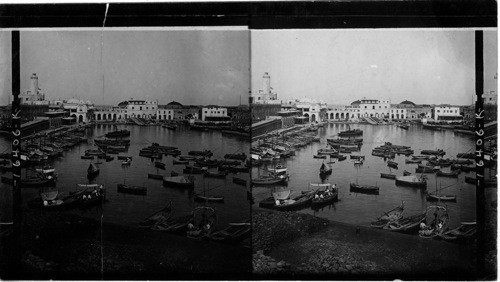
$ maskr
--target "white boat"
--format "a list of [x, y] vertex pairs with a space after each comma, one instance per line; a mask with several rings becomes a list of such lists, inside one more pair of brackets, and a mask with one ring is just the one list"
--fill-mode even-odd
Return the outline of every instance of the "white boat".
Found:
[[287, 167], [286, 167], [283, 165], [280, 164], [276, 165], [273, 169], [269, 169], [270, 172], [277, 174], [283, 174], [287, 172]]

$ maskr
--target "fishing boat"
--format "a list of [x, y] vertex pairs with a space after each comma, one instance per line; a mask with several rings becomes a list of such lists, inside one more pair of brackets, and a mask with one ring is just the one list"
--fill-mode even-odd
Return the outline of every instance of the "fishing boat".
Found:
[[239, 153], [241, 154], [225, 154], [224, 157], [226, 159], [231, 159], [244, 161], [247, 157], [248, 156], [244, 153]]
[[454, 178], [458, 178], [459, 172], [460, 171], [443, 172], [445, 171], [438, 170], [436, 173], [437, 176], [449, 177]]
[[389, 223], [384, 226], [383, 227], [384, 230], [387, 230], [395, 232], [408, 233], [417, 232], [420, 226], [420, 223], [424, 221], [426, 217], [426, 215], [425, 211], [422, 213], [407, 217], [404, 217], [398, 220]]
[[[456, 195], [450, 195], [442, 194], [438, 193], [437, 181], [437, 177], [436, 179], [436, 189], [434, 193], [427, 193], [426, 197], [428, 201], [447, 201], [456, 202]], [[451, 186], [453, 186], [453, 184], [440, 189], [438, 190], [442, 190]]]
[[356, 160], [354, 161], [354, 165], [362, 165], [363, 164], [363, 160], [361, 159]]
[[429, 206], [426, 211], [426, 217], [425, 222], [422, 222], [420, 226], [419, 235], [422, 238], [434, 238], [445, 232], [448, 228], [447, 223], [448, 225], [449, 217], [448, 212], [446, 208], [442, 206]]
[[183, 173], [190, 174], [201, 174], [205, 172], [208, 168], [204, 167], [200, 167], [188, 165], [187, 164], [183, 170]]
[[363, 155], [357, 155], [351, 154], [350, 157], [350, 159], [363, 160], [365, 159], [365, 156]]
[[227, 172], [215, 172], [205, 171], [204, 173], [204, 177], [215, 178], [225, 178], [227, 176]]
[[233, 177], [233, 183], [241, 185], [246, 186], [247, 182], [247, 180], [237, 177]]
[[130, 159], [126, 159], [128, 160], [123, 161], [121, 165], [123, 166], [127, 166], [130, 165], [132, 160]]
[[160, 221], [165, 221], [169, 219], [170, 219], [171, 213], [172, 213], [171, 202], [169, 202], [169, 204], [160, 210], [156, 212], [149, 216], [138, 224], [140, 226], [138, 227], [146, 228], [150, 228]]
[[350, 183], [350, 191], [353, 192], [368, 194], [379, 194], [379, 187], [375, 186], [365, 185], [359, 185], [356, 183]]
[[196, 158], [196, 156], [184, 155], [180, 155], [178, 156], [179, 160], [183, 161], [184, 160], [195, 160]]
[[174, 165], [181, 164], [188, 164], [189, 162], [189, 160], [179, 160], [173, 159], [173, 163]]
[[163, 186], [168, 187], [173, 187], [190, 188], [194, 188], [194, 177], [192, 176], [173, 176], [169, 177], [164, 177], [163, 180]]
[[311, 203], [312, 200], [316, 192], [317, 191], [308, 191], [304, 193], [302, 193], [294, 197], [289, 197], [285, 199], [281, 199], [280, 197], [274, 197], [274, 192], [273, 195], [275, 202], [274, 209], [281, 211], [283, 211], [296, 210], [304, 207]]
[[214, 232], [209, 236], [211, 240], [219, 242], [233, 244], [241, 241], [251, 236], [251, 224], [248, 220], [248, 222], [234, 223], [229, 223], [229, 226], [219, 231]]
[[347, 157], [343, 155], [339, 155], [337, 159], [339, 160], [337, 161], [341, 161], [346, 160]]
[[173, 234], [186, 234], [187, 228], [189, 223], [191, 223], [193, 219], [193, 214], [188, 215], [172, 218], [165, 220], [161, 220], [155, 223], [150, 229], [152, 230], [170, 233]]
[[172, 130], [176, 130], [177, 128], [177, 126], [175, 125], [167, 124], [163, 124], [162, 127], [165, 128]]
[[46, 174], [50, 174], [55, 172], [55, 168], [47, 166], [42, 168], [36, 169], [35, 170], [35, 171], [41, 173]]
[[327, 164], [326, 164], [323, 162], [320, 168], [320, 175], [324, 175], [331, 174], [333, 170], [331, 166]]
[[146, 195], [147, 193], [147, 187], [139, 186], [134, 186], [123, 184], [117, 184], [117, 192], [121, 193], [137, 195]]
[[381, 178], [394, 179], [396, 179], [396, 175], [392, 174], [385, 173], [381, 173]]
[[197, 207], [193, 212], [193, 216], [192, 221], [188, 225], [186, 234], [188, 238], [195, 239], [201, 239], [210, 236], [215, 229], [217, 221], [216, 211], [210, 207]]
[[81, 209], [86, 209], [98, 205], [102, 205], [105, 201], [105, 190], [104, 185], [100, 184], [79, 184], [77, 185], [81, 190], [76, 193], [80, 197], [80, 201], [78, 203], [78, 207]]
[[405, 170], [403, 172], [403, 176], [407, 176], [411, 175], [411, 173]]
[[117, 156], [117, 159], [120, 160], [131, 160], [133, 159], [132, 156]]
[[121, 138], [130, 136], [130, 132], [131, 131], [123, 129], [125, 130], [119, 130], [107, 133], [105, 135], [106, 138]]
[[407, 124], [399, 124], [396, 126], [405, 130], [408, 130], [410, 126]]
[[287, 167], [281, 164], [277, 164], [279, 165], [274, 166], [274, 168], [268, 170], [269, 172], [277, 174], [283, 174], [287, 172]]
[[388, 160], [387, 163], [388, 166], [396, 169], [398, 168], [398, 163], [397, 163], [393, 161]]
[[338, 135], [339, 137], [356, 136], [362, 136], [363, 134], [363, 130], [357, 129], [352, 129], [354, 130], [350, 130], [339, 132]]
[[476, 222], [461, 222], [460, 226], [454, 229], [446, 231], [442, 233], [438, 234], [439, 238], [446, 241], [454, 242], [469, 241], [475, 239], [475, 236], [477, 232], [477, 226]]
[[418, 164], [420, 165], [416, 168], [416, 173], [433, 173], [440, 169], [440, 167], [433, 167], [422, 165]]
[[91, 163], [88, 168], [87, 171], [87, 177], [88, 179], [92, 179], [99, 175], [100, 171], [100, 170], [95, 164]]
[[194, 151], [190, 151], [189, 150], [188, 155], [195, 156], [211, 157], [213, 154], [210, 150], [198, 151], [192, 150]]
[[156, 162], [154, 164], [156, 168], [165, 169], [166, 164], [158, 161], [154, 161]]
[[318, 187], [317, 191], [316, 192], [311, 201], [311, 205], [313, 209], [316, 208], [333, 203], [333, 202], [338, 201], [338, 190], [335, 183], [334, 185], [333, 185], [329, 183], [324, 183], [326, 184], [309, 184], [311, 188], [312, 187]]
[[333, 149], [323, 148], [322, 149], [318, 149], [317, 152], [318, 155], [329, 155], [338, 153], [337, 151]]
[[412, 160], [427, 160], [431, 157], [428, 155], [414, 155], [413, 157], [412, 155]]
[[425, 187], [427, 186], [427, 182], [425, 177], [421, 175], [408, 175], [406, 176], [400, 176], [396, 177], [396, 185], [406, 186], [421, 187]]
[[431, 155], [442, 156], [446, 154], [446, 152], [441, 149], [437, 149], [439, 150], [422, 150], [421, 153], [423, 155]]
[[408, 164], [420, 164], [422, 161], [422, 159], [405, 159], [405, 163]]
[[313, 155], [313, 158], [320, 159], [325, 159], [328, 157], [325, 155]]
[[81, 159], [94, 159], [94, 156], [92, 155], [83, 155], [82, 154]]
[[174, 177], [175, 176], [179, 176], [179, 173], [175, 172], [176, 171], [171, 171], [170, 176]]
[[285, 177], [281, 177], [277, 175], [269, 175], [265, 176], [262, 176], [252, 179], [251, 183], [253, 184], [251, 185], [269, 185], [282, 184], [286, 184], [287, 182], [287, 178]]
[[374, 221], [369, 225], [374, 228], [382, 228], [388, 224], [396, 221], [402, 218], [404, 211], [404, 205], [405, 201], [402, 201], [401, 205], [398, 206], [386, 212], [385, 212]]

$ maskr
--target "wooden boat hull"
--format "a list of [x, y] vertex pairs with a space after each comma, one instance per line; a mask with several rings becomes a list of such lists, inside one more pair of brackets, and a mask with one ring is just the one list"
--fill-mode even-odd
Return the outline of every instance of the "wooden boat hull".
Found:
[[145, 187], [134, 186], [130, 186], [122, 184], [117, 184], [117, 192], [121, 193], [137, 195], [146, 195], [147, 193], [147, 188]]
[[350, 183], [350, 191], [353, 192], [367, 194], [374, 194], [378, 195], [379, 193], [379, 187], [373, 186], [366, 186], [358, 185], [354, 183]]
[[393, 174], [381, 173], [381, 178], [394, 179], [396, 179], [396, 175]]
[[247, 185], [247, 180], [241, 178], [235, 177], [233, 177], [233, 183], [245, 186]]
[[148, 172], [148, 178], [153, 179], [162, 180], [163, 178], [163, 176], [158, 174], [149, 174]]

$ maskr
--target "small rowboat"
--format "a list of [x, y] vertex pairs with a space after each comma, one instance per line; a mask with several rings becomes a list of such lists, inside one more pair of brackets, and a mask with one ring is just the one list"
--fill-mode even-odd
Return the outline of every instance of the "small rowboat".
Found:
[[[275, 202], [274, 209], [282, 211], [296, 210], [302, 208], [307, 205], [310, 204], [316, 192], [317, 191], [309, 191], [307, 192], [299, 195], [292, 198], [288, 198], [283, 200], [275, 198]], [[279, 203], [278, 205], [275, 203]]]
[[325, 155], [313, 155], [313, 158], [320, 159], [326, 159], [327, 156]]
[[396, 221], [388, 223], [388, 224], [383, 227], [384, 230], [389, 230], [389, 231], [405, 233], [416, 232], [419, 228], [420, 223], [425, 220], [426, 216], [426, 212], [408, 217], [402, 218]]
[[189, 160], [178, 160], [174, 159], [173, 162], [174, 165], [181, 164], [188, 164], [189, 162]]
[[396, 177], [396, 185], [407, 186], [421, 187], [425, 187], [427, 186], [427, 182], [425, 177], [423, 176], [413, 175], [410, 175], [406, 176], [402, 176]]
[[204, 174], [205, 177], [214, 178], [225, 178], [227, 174], [226, 172], [215, 172], [205, 171]]
[[191, 215], [187, 215], [181, 217], [173, 218], [163, 221], [159, 221], [152, 226], [151, 228], [152, 230], [166, 232], [174, 234], [181, 234], [186, 232], [188, 224], [193, 220], [193, 216]]
[[447, 201], [456, 202], [456, 195], [446, 195], [440, 194], [428, 193], [426, 196], [427, 200], [430, 201]]
[[387, 160], [387, 165], [390, 167], [397, 169], [398, 167], [398, 163], [389, 160], [388, 162]]
[[177, 187], [190, 188], [194, 188], [194, 177], [192, 176], [174, 176], [170, 177], [164, 177], [163, 180], [163, 186], [170, 187]]
[[359, 185], [355, 183], [350, 183], [350, 191], [353, 192], [368, 194], [379, 194], [379, 187], [375, 186], [363, 185]]
[[160, 221], [165, 221], [169, 219], [171, 215], [172, 210], [171, 207], [171, 201], [167, 206], [158, 211], [151, 215], [141, 222], [139, 224], [140, 227], [145, 228], [150, 228], [155, 224]]
[[396, 179], [396, 175], [392, 174], [385, 173], [381, 173], [381, 178], [394, 179]]
[[156, 168], [165, 169], [166, 164], [158, 161], [157, 162], [156, 160], [155, 165]]
[[419, 164], [423, 161], [421, 159], [417, 159], [409, 160], [411, 159], [406, 159], [405, 162], [407, 164]]
[[474, 238], [476, 234], [477, 230], [476, 222], [462, 222], [460, 226], [456, 228], [442, 233], [438, 235], [440, 238], [446, 241], [453, 241], [451, 242], [469, 240]]
[[403, 172], [403, 176], [407, 176], [411, 175], [411, 173], [405, 170]]
[[146, 195], [147, 193], [147, 187], [137, 186], [132, 186], [124, 184], [117, 184], [117, 190], [119, 193], [123, 193], [137, 195]]
[[312, 209], [316, 208], [333, 203], [333, 202], [338, 201], [338, 191], [336, 187], [336, 185], [333, 185], [329, 183], [325, 184], [310, 184], [310, 186], [317, 187], [325, 187], [324, 191], [320, 188], [316, 192], [311, 202]]
[[320, 175], [322, 175], [331, 174], [332, 172], [332, 167], [327, 164], [323, 163], [320, 168]]
[[153, 179], [162, 180], [163, 178], [163, 176], [159, 174], [152, 174], [148, 173], [148, 178]]
[[244, 222], [242, 223], [229, 223], [228, 227], [222, 230], [215, 232], [210, 235], [210, 239], [215, 241], [227, 243], [236, 243], [241, 241], [247, 238], [251, 235], [251, 222]]

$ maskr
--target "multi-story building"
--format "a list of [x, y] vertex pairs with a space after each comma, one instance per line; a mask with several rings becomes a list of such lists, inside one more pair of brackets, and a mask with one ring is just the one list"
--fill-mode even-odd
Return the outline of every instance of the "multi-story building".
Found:
[[363, 98], [363, 99], [355, 101], [350, 105], [354, 108], [359, 109], [359, 114], [358, 118], [364, 117], [387, 118], [389, 117], [390, 109], [390, 101], [386, 100], [370, 99]]
[[460, 113], [460, 108], [457, 106], [444, 105], [440, 105], [438, 106], [434, 106], [431, 113], [431, 118], [437, 121], [456, 121], [461, 120], [464, 118], [463, 117]]
[[199, 116], [201, 116], [201, 120], [204, 121], [228, 121], [231, 119], [230, 118], [227, 114], [227, 108], [217, 106], [213, 105], [208, 105], [210, 106], [201, 107]]
[[[94, 118], [94, 105], [90, 101], [86, 101], [75, 99], [70, 99], [63, 102], [62, 107], [65, 111], [69, 112], [69, 117], [74, 117], [77, 123], [86, 123], [92, 121]], [[50, 107], [49, 110], [50, 112]]]
[[358, 120], [358, 119], [360, 115], [360, 109], [356, 107], [351, 106], [339, 105], [330, 105], [327, 110], [326, 112], [326, 116], [328, 120], [335, 121], [341, 121]]
[[175, 109], [167, 107], [169, 106], [167, 105], [158, 105], [158, 108], [156, 116], [158, 120], [173, 120], [174, 118], [174, 113]]
[[251, 121], [251, 114], [249, 106], [245, 105], [238, 105], [240, 106], [231, 107], [227, 107], [228, 111], [228, 116], [230, 116], [233, 123], [236, 124], [246, 126], [250, 125]]
[[158, 107], [157, 101], [138, 100], [130, 99], [128, 100], [118, 103], [118, 107], [126, 111], [128, 117], [132, 117], [145, 118], [149, 119], [156, 118]]

